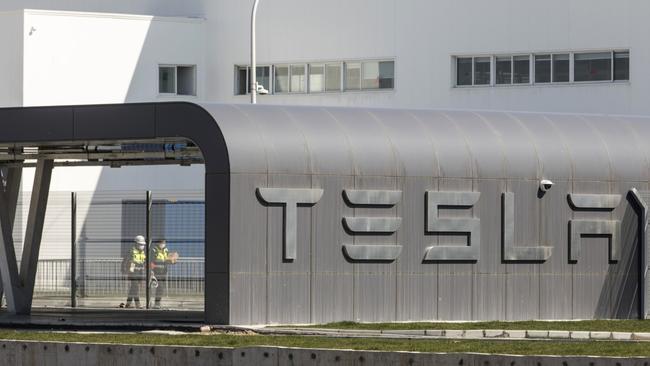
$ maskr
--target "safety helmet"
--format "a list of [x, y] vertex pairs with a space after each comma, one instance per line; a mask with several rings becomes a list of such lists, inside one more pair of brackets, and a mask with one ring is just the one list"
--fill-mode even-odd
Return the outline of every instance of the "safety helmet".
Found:
[[140, 235], [136, 235], [138, 236], [135, 236], [134, 241], [138, 246], [146, 245], [146, 242], [144, 236]]

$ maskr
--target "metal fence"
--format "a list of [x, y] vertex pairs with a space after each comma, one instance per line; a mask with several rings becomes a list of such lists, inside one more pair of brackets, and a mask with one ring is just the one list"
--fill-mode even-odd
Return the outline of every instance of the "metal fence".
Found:
[[[102, 297], [123, 296], [126, 292], [129, 284], [127, 278], [122, 272], [122, 260], [118, 258], [95, 258], [97, 259], [78, 260], [77, 265], [78, 273], [74, 277], [77, 287], [77, 294], [78, 298], [91, 297]], [[204, 258], [182, 258], [168, 270], [167, 281], [159, 283], [168, 287], [168, 296], [203, 296], [204, 286]], [[35, 297], [40, 295], [69, 297], [72, 285], [71, 264], [70, 259], [47, 259], [39, 261], [35, 289]]]

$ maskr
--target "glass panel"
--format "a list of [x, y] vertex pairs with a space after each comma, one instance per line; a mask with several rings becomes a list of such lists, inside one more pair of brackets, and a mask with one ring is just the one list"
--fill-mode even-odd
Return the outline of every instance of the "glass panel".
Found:
[[614, 52], [614, 80], [629, 80], [629, 52]]
[[178, 86], [177, 90], [177, 94], [182, 95], [196, 95], [196, 66], [177, 66], [177, 82]]
[[335, 63], [333, 64], [326, 64], [326, 69], [325, 91], [341, 91], [341, 63]]
[[172, 66], [173, 67], [159, 67], [159, 93], [176, 93], [175, 78], [175, 74], [176, 68]]
[[551, 55], [535, 55], [535, 83], [547, 83], [551, 81]]
[[496, 58], [496, 84], [511, 84], [512, 80], [512, 73], [511, 56], [500, 56]]
[[372, 62], [364, 62], [362, 69], [362, 89], [379, 89], [379, 63], [374, 61]]
[[346, 87], [345, 85], [346, 90], [361, 90], [361, 63], [346, 63]]
[[517, 84], [528, 83], [530, 82], [530, 61], [529, 56], [513, 56], [513, 66], [514, 70], [513, 77], [513, 83]]
[[379, 89], [390, 89], [394, 87], [394, 61], [383, 61], [379, 63]]
[[236, 94], [239, 95], [244, 95], [246, 94], [248, 89], [247, 82], [247, 77], [248, 71], [246, 67], [238, 67], [237, 70], [237, 85]]
[[306, 76], [306, 69], [305, 65], [291, 65], [291, 75], [290, 92], [305, 92]]
[[457, 76], [456, 85], [462, 86], [465, 85], [472, 85], [472, 58], [457, 58], [456, 62], [457, 70]]
[[270, 90], [270, 66], [263, 66], [261, 67], [257, 67], [256, 73], [256, 77], [258, 85], [262, 85], [266, 90]]
[[569, 54], [553, 54], [553, 82], [569, 82]]
[[474, 85], [490, 85], [490, 63], [491, 65], [490, 57], [475, 57], [474, 60]]
[[612, 56], [611, 52], [602, 52], [598, 53], [583, 53], [574, 55], [574, 81], [578, 82], [583, 81], [607, 81], [612, 79], [611, 70], [611, 60]]
[[324, 86], [325, 68], [323, 64], [316, 65], [309, 65], [309, 91], [313, 93], [314, 92], [320, 92], [324, 91]]
[[275, 81], [274, 83], [275, 93], [281, 93], [289, 91], [289, 70], [288, 66], [284, 65], [285, 66], [275, 66]]
[[364, 62], [362, 69], [362, 89], [376, 89], [393, 88], [394, 74], [394, 61], [384, 61], [380, 62], [374, 61], [369, 62]]

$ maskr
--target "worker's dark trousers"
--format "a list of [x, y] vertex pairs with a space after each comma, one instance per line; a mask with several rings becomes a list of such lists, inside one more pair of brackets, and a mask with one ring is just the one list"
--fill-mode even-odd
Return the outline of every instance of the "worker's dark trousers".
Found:
[[158, 286], [155, 290], [155, 303], [156, 305], [160, 305], [161, 299], [166, 296], [167, 296], [167, 274], [166, 272], [164, 273], [154, 273], [158, 282]]
[[127, 305], [131, 303], [131, 301], [135, 301], [135, 306], [140, 306], [140, 300], [139, 295], [140, 287], [144, 279], [141, 273], [136, 273], [138, 274], [133, 274], [129, 276], [129, 288], [127, 298]]

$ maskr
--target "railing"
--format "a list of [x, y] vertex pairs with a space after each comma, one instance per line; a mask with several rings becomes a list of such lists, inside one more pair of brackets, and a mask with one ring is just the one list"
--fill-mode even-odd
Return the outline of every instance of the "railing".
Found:
[[[78, 297], [96, 297], [123, 296], [127, 291], [129, 284], [127, 277], [122, 273], [122, 258], [94, 258], [90, 259], [78, 260], [77, 267], [78, 272], [75, 277]], [[169, 296], [202, 296], [204, 292], [204, 258], [182, 258], [174, 265], [169, 266], [167, 280], [159, 284], [167, 286]], [[70, 264], [70, 259], [47, 259], [38, 261], [38, 268], [35, 286], [35, 296], [43, 295], [52, 296], [69, 296], [71, 287]], [[145, 282], [143, 278], [142, 282], [143, 286]]]

